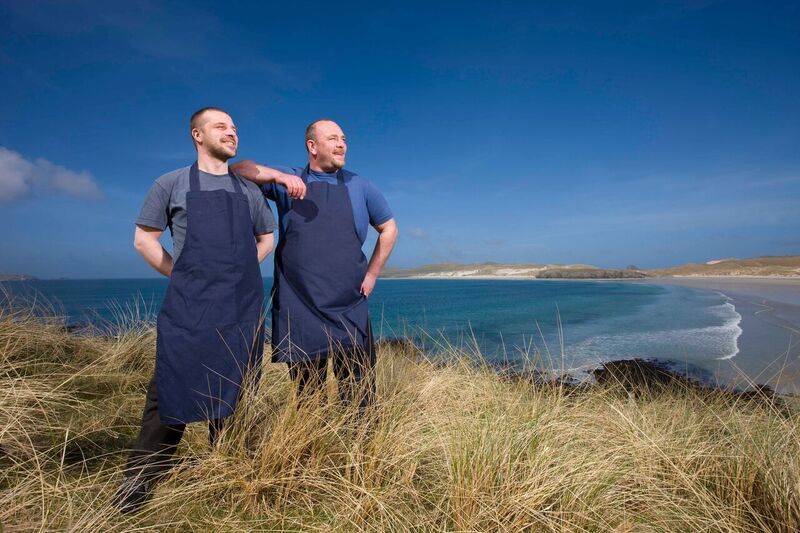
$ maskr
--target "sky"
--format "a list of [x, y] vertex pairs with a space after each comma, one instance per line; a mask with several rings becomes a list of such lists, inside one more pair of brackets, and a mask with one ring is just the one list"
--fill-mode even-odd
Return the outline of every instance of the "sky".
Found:
[[[584, 263], [607, 267], [662, 267], [729, 257], [800, 254], [800, 5], [796, 2], [661, 1], [601, 2], [279, 2], [125, 2], [0, 0], [0, 267], [0, 273], [23, 273], [45, 278], [113, 278], [157, 276], [133, 250], [133, 224], [149, 186], [161, 174], [191, 164], [195, 155], [188, 133], [188, 116], [201, 106], [221, 106], [230, 112], [240, 132], [239, 157], [279, 165], [301, 166], [306, 163], [303, 135], [306, 124], [322, 116], [338, 121], [349, 138], [347, 168], [372, 180], [387, 198], [401, 231], [389, 266], [407, 267], [436, 262]], [[272, 271], [269, 259], [261, 268], [266, 276]]]

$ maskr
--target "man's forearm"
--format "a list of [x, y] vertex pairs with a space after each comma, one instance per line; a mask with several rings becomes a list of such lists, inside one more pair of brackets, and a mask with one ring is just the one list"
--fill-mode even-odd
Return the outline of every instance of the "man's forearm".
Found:
[[284, 187], [292, 199], [304, 199], [306, 192], [306, 186], [302, 179], [292, 174], [286, 174], [277, 170], [254, 162], [249, 160], [242, 160], [229, 167], [237, 174], [257, 184], [262, 185], [275, 183]]
[[367, 272], [373, 275], [377, 278], [382, 270], [391, 253], [396, 241], [398, 233], [397, 226], [393, 223], [387, 227], [380, 233], [371, 257], [369, 263]]
[[158, 241], [152, 241], [148, 240], [137, 244], [136, 248], [148, 264], [164, 276], [169, 277], [171, 274], [173, 266], [173, 260], [171, 256]]
[[249, 180], [259, 184], [263, 184], [275, 182], [279, 180], [283, 173], [269, 167], [257, 164], [249, 160], [244, 160], [232, 164], [230, 168], [237, 174]]
[[257, 255], [259, 263], [263, 262], [266, 257], [270, 254], [273, 249], [274, 245], [274, 234], [271, 233], [269, 234], [260, 235], [256, 237], [256, 241]]

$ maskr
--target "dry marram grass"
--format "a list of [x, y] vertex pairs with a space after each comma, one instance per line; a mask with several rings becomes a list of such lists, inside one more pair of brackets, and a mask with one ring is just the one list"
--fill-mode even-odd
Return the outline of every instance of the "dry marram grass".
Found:
[[457, 359], [444, 365], [410, 357], [387, 345], [379, 352], [377, 404], [360, 421], [331, 402], [317, 401], [297, 406], [284, 366], [266, 364], [258, 392], [245, 396], [218, 449], [209, 450], [204, 424], [191, 425], [179, 451], [180, 464], [158, 486], [147, 508], [132, 516], [121, 516], [109, 505], [126, 453], [135, 436], [155, 351], [152, 325], [136, 320], [121, 328], [80, 335], [69, 333], [59, 319], [37, 317], [10, 304], [0, 312], [0, 521], [5, 531], [75, 530], [88, 531], [140, 530], [451, 531], [794, 531], [800, 530], [800, 435], [796, 405], [780, 411], [767, 402], [740, 404], [723, 395], [701, 395], [678, 385], [635, 399], [614, 385], [576, 389], [511, 380]]

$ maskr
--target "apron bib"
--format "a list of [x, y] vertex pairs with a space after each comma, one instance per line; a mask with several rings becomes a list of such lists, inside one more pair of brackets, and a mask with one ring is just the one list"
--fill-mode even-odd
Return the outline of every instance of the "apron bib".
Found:
[[263, 284], [259, 267], [248, 200], [235, 176], [229, 172], [236, 193], [223, 190], [200, 191], [197, 162], [190, 168], [190, 190], [186, 193], [187, 229], [183, 250], [173, 268], [165, 298], [157, 319], [157, 339], [156, 368], [160, 419], [165, 425], [223, 418], [232, 414], [240, 393], [243, 377], [249, 369], [258, 369], [263, 351], [263, 330], [262, 326]]
[[293, 200], [291, 208], [285, 215], [286, 223], [276, 251], [274, 282], [272, 297], [272, 332], [273, 362], [295, 363], [325, 358], [332, 349], [359, 349], [374, 355], [367, 299], [359, 291], [367, 270], [367, 261], [355, 228], [352, 207], [344, 180], [344, 171], [338, 171], [336, 185], [320, 181], [308, 182], [309, 167], [305, 167], [301, 177], [308, 187], [304, 200]]

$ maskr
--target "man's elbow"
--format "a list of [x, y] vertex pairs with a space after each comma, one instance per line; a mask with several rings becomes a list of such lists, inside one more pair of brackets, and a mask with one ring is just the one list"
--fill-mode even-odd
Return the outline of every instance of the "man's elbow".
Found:
[[394, 243], [398, 237], [399, 233], [398, 227], [395, 221], [391, 220], [386, 226], [380, 236], [386, 235], [386, 239], [392, 243]]
[[138, 234], [136, 234], [134, 238], [133, 246], [136, 251], [140, 253], [142, 253], [145, 248], [145, 239], [144, 239]]
[[260, 236], [257, 240], [257, 246], [260, 252], [259, 256], [262, 261], [273, 251], [274, 247], [274, 233], [270, 233]]
[[234, 163], [230, 166], [231, 170], [238, 175], [254, 182], [259, 176], [260, 172], [258, 167], [252, 160], [242, 160]]
[[154, 235], [144, 230], [137, 226], [134, 236], [134, 241], [133, 245], [136, 250], [140, 253], [144, 253], [150, 243], [158, 240], [158, 235], [154, 236]]

